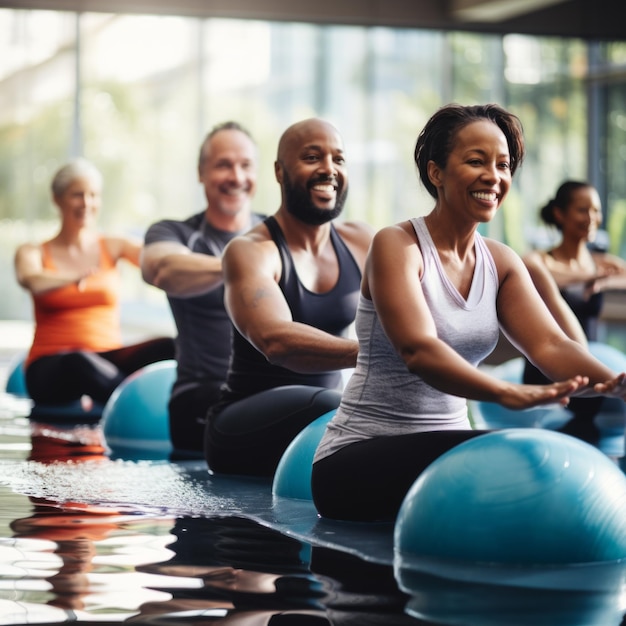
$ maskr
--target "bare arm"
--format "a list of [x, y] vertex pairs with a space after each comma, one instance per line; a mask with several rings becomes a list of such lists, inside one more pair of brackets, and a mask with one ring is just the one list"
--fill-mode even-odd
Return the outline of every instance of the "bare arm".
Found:
[[584, 346], [568, 337], [559, 326], [534, 287], [530, 276], [523, 263], [515, 253], [504, 245], [491, 242], [490, 248], [501, 274], [501, 284], [498, 299], [498, 309], [501, 326], [514, 345], [524, 353], [530, 361], [552, 380], [564, 380], [577, 376], [583, 376], [588, 379], [590, 387], [585, 390], [581, 388], [575, 395], [586, 395], [593, 392], [626, 397], [626, 391], [623, 387], [623, 380], [593, 356]]
[[621, 290], [626, 289], [626, 263], [620, 258], [612, 254], [595, 251], [592, 255], [594, 264], [589, 264], [588, 270], [584, 271], [579, 268], [573, 268], [554, 260], [548, 255], [544, 253], [533, 253], [542, 260], [557, 284], [561, 288], [578, 285], [585, 289], [588, 297], [595, 293], [611, 290]]
[[163, 290], [171, 296], [184, 298], [204, 294], [222, 284], [222, 262], [219, 257], [193, 252], [182, 244], [169, 241], [150, 243], [144, 247], [141, 257], [142, 276], [146, 282]]
[[60, 272], [56, 270], [45, 269], [43, 265], [41, 249], [39, 245], [29, 244], [22, 244], [16, 251], [14, 262], [15, 271], [17, 282], [25, 289], [35, 295], [63, 287], [72, 284], [77, 284], [88, 275], [83, 272], [74, 272], [68, 271]]
[[535, 286], [539, 294], [556, 321], [570, 339], [576, 341], [582, 345], [587, 347], [587, 338], [576, 316], [562, 296], [554, 279], [543, 261], [542, 254], [532, 252], [523, 259]]
[[[411, 372], [419, 376], [429, 384], [443, 392], [471, 399], [497, 402], [513, 409], [521, 409], [552, 402], [567, 402], [567, 397], [586, 381], [579, 378], [573, 378], [549, 385], [520, 385], [499, 380], [470, 364], [448, 345], [438, 338], [435, 324], [421, 287], [420, 276], [423, 266], [421, 254], [409, 225], [399, 225], [381, 230], [375, 237], [368, 259], [363, 290], [365, 297], [371, 296], [384, 329], [392, 344]], [[561, 337], [566, 338], [553, 320], [552, 324]], [[528, 283], [533, 290], [532, 284], [527, 276]], [[552, 320], [546, 309], [545, 314]], [[537, 295], [537, 301], [543, 305]]]
[[124, 259], [138, 268], [140, 264], [140, 257], [142, 249], [142, 245], [141, 241], [125, 237], [107, 237], [105, 240], [107, 247], [113, 259], [117, 260]]
[[598, 269], [598, 276], [593, 282], [591, 286], [592, 292], [608, 291], [613, 290], [626, 290], [626, 262], [617, 256], [606, 253], [594, 253], [593, 257]]
[[355, 367], [359, 344], [351, 339], [336, 337], [309, 325], [294, 321], [289, 307], [277, 282], [281, 269], [280, 258], [273, 242], [254, 233], [236, 238], [229, 243], [224, 252], [223, 259], [226, 309], [239, 332], [272, 363], [302, 373], [313, 373]]

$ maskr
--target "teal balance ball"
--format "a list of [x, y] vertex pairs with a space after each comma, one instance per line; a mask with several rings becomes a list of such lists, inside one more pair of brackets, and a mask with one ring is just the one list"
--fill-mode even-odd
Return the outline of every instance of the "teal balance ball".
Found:
[[[573, 417], [566, 407], [556, 404], [539, 406], [519, 411], [508, 409], [499, 404], [485, 401], [468, 401], [472, 417], [476, 428], [485, 429], [514, 428], [534, 427], [555, 430], [566, 424]], [[626, 425], [626, 403], [618, 398], [605, 398], [599, 412], [594, 421], [603, 438], [611, 437], [620, 439], [613, 442], [605, 441], [602, 447], [605, 453], [614, 454], [616, 449], [624, 449], [624, 429]], [[615, 347], [604, 343], [591, 341], [588, 346], [591, 354], [616, 373], [626, 372], [626, 355]], [[522, 383], [524, 364], [523, 358], [516, 357], [493, 368], [489, 373], [498, 379], [516, 383]]]
[[458, 445], [433, 462], [414, 483], [402, 503], [394, 528], [394, 545], [397, 557], [441, 563], [474, 563], [512, 566], [554, 566], [613, 562], [626, 559], [626, 476], [606, 455], [587, 443], [562, 433], [538, 429], [510, 429], [483, 435]]
[[311, 483], [311, 473], [314, 454], [323, 435], [327, 424], [336, 412], [336, 408], [319, 417], [304, 428], [292, 441], [283, 454], [275, 471], [272, 488], [273, 495], [283, 497], [304, 500], [312, 500]]
[[[513, 410], [496, 403], [485, 401], [478, 401], [470, 400], [468, 403], [476, 429], [525, 428], [545, 428], [556, 429], [565, 424], [572, 417], [566, 408], [556, 403], [549, 405], [545, 405], [523, 410]], [[497, 379], [515, 383], [522, 383], [524, 361], [523, 357], [516, 357], [493, 368], [489, 373]]]
[[176, 360], [167, 360], [153, 363], [137, 371], [124, 380], [113, 393], [105, 405], [102, 417], [103, 434], [113, 456], [132, 460], [145, 459], [162, 459], [167, 458], [172, 449], [169, 431], [169, 421], [168, 404], [171, 390], [176, 374]]
[[8, 366], [8, 375], [5, 388], [7, 393], [21, 398], [30, 398], [26, 385], [25, 378], [24, 365], [26, 354], [24, 353], [19, 353], [11, 360]]

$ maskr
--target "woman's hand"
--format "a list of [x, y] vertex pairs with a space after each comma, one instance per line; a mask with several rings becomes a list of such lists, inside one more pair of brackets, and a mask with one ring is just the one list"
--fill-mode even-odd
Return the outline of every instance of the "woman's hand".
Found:
[[607, 396], [620, 398], [626, 401], [626, 373], [623, 372], [614, 378], [603, 383], [597, 383], [593, 386], [593, 390], [599, 394]]
[[513, 410], [522, 410], [542, 405], [558, 403], [563, 406], [567, 405], [571, 395], [587, 385], [589, 381], [588, 377], [577, 376], [566, 380], [545, 385], [507, 384], [497, 401], [500, 405]]

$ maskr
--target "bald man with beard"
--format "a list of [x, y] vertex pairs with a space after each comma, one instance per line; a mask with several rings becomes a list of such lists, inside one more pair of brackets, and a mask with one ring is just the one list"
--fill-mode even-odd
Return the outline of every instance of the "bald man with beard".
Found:
[[342, 212], [348, 191], [348, 176], [342, 138], [334, 126], [320, 119], [308, 119], [290, 126], [280, 138], [274, 173], [281, 188], [281, 203], [277, 212], [245, 234], [234, 238], [225, 249], [222, 261], [226, 309], [234, 325], [233, 343], [228, 375], [218, 403], [208, 413], [205, 434], [205, 456], [210, 470], [216, 473], [262, 476], [272, 475], [286, 447], [301, 430], [316, 418], [338, 406], [342, 388], [341, 370], [355, 367], [359, 343], [348, 335], [357, 309], [362, 271], [373, 230], [366, 224], [336, 221]]

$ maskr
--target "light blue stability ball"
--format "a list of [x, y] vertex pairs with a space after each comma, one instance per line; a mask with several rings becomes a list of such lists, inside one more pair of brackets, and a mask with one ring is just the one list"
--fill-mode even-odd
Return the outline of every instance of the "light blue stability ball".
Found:
[[311, 474], [314, 454], [329, 422], [336, 412], [336, 408], [319, 417], [304, 428], [292, 441], [283, 454], [275, 471], [272, 488], [273, 495], [283, 497], [304, 500], [312, 500], [311, 483]]
[[[468, 402], [475, 427], [479, 429], [518, 428], [548, 428], [555, 429], [565, 424], [572, 417], [566, 408], [556, 403], [534, 407], [524, 410], [515, 410], [509, 409], [500, 404], [494, 402], [469, 400]], [[524, 364], [524, 358], [516, 357], [493, 368], [489, 373], [497, 379], [515, 383], [522, 383]]]
[[626, 372], [626, 354], [620, 350], [608, 344], [600, 342], [590, 341], [589, 344], [589, 351], [600, 361], [617, 373]]
[[[609, 434], [613, 431], [624, 433], [626, 426], [626, 404], [622, 399], [605, 397], [599, 412], [596, 417], [595, 422], [603, 432]], [[614, 347], [610, 345], [599, 342], [589, 342], [589, 350], [595, 357], [608, 367], [618, 374], [626, 371], [626, 354]]]
[[[589, 342], [589, 350], [598, 360], [618, 374], [626, 371], [626, 354], [613, 346], [599, 342]], [[609, 412], [620, 413], [626, 417], [626, 403], [618, 398], [605, 398], [601, 412]]]
[[176, 374], [176, 360], [167, 360], [153, 363], [137, 371], [124, 380], [113, 393], [105, 405], [102, 417], [102, 428], [107, 445], [111, 450], [112, 456], [135, 460], [144, 459], [162, 459], [167, 458], [172, 449], [169, 430], [169, 419], [168, 404], [171, 390]]
[[626, 476], [606, 455], [583, 441], [561, 433], [538, 429], [510, 429], [483, 435], [458, 445], [433, 462], [414, 483], [404, 499], [395, 524], [394, 545], [397, 554], [442, 562], [464, 562], [505, 565], [554, 565], [614, 562], [626, 558]]

